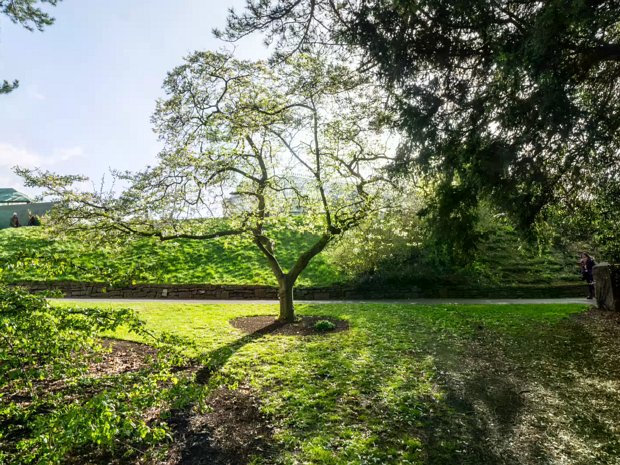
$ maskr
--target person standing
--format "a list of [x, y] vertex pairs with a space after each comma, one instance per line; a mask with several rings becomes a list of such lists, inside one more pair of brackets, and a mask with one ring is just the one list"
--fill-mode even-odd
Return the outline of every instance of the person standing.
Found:
[[582, 279], [586, 281], [588, 285], [588, 299], [593, 299], [595, 294], [594, 282], [593, 273], [593, 267], [595, 266], [595, 262], [591, 256], [587, 252], [582, 252], [581, 255], [580, 265], [581, 269]]
[[20, 226], [18, 215], [16, 212], [14, 212], [10, 220], [10, 227], [14, 227], [16, 228]]

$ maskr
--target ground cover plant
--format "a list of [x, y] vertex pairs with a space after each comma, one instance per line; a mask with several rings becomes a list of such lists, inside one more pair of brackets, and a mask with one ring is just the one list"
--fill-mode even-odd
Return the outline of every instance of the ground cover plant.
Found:
[[[163, 415], [166, 431], [175, 441], [163, 440], [155, 449], [171, 463], [375, 464], [492, 464], [619, 463], [620, 437], [615, 426], [620, 419], [616, 404], [620, 391], [620, 353], [616, 342], [620, 332], [617, 316], [572, 305], [441, 306], [387, 305], [300, 305], [297, 312], [302, 316], [348, 322], [348, 330], [309, 336], [291, 336], [266, 333], [246, 334], [230, 324], [234, 319], [277, 314], [277, 305], [223, 305], [148, 303], [131, 305], [152, 330], [174, 329], [174, 333], [194, 341], [199, 367], [188, 382], [201, 390], [185, 396], [186, 404]], [[138, 341], [142, 338], [122, 330], [115, 335]], [[143, 463], [148, 455], [143, 449], [142, 462], [134, 456], [128, 463]], [[231, 453], [236, 447], [245, 447], [243, 457]]]
[[[59, 307], [51, 306], [44, 297], [29, 294], [25, 291], [0, 285], [0, 464], [39, 464], [86, 463], [92, 459], [102, 463], [114, 456], [136, 456], [135, 451], [166, 439], [167, 429], [161, 420], [144, 415], [146, 406], [152, 409], [174, 402], [182, 402], [183, 397], [171, 368], [181, 366], [185, 360], [179, 350], [184, 342], [178, 337], [162, 333], [156, 336], [147, 329], [132, 310], [125, 308], [108, 309], [74, 305]], [[113, 363], [106, 355], [100, 336], [102, 332], [115, 330], [121, 325], [132, 334], [139, 335], [152, 345], [142, 349], [137, 364]]]

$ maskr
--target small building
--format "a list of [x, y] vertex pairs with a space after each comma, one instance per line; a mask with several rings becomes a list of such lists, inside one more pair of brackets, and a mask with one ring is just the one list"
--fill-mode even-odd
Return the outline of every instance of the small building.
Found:
[[20, 225], [24, 226], [28, 224], [29, 218], [29, 214], [32, 213], [40, 217], [49, 211], [53, 206], [55, 202], [35, 202], [30, 198], [24, 194], [12, 188], [0, 188], [0, 229], [6, 228], [10, 227], [10, 221], [13, 213], [17, 213], [19, 219]]

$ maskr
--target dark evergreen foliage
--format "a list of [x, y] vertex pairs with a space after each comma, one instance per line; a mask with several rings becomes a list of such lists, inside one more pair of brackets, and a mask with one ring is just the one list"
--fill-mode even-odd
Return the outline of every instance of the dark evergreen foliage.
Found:
[[[570, 212], [588, 207], [590, 200], [600, 198], [620, 183], [620, 86], [620, 5], [618, 1], [554, 0], [539, 3], [522, 0], [429, 0], [415, 1], [372, 0], [359, 2], [324, 0], [252, 0], [243, 14], [230, 13], [228, 28], [221, 35], [231, 40], [256, 30], [267, 32], [267, 39], [279, 38], [279, 53], [288, 53], [319, 42], [350, 46], [361, 53], [362, 68], [376, 70], [392, 90], [394, 107], [410, 139], [402, 151], [398, 170], [408, 172], [420, 170], [441, 180], [433, 212], [445, 231], [464, 231], [474, 218], [470, 213], [481, 198], [490, 197], [526, 227], [545, 215], [547, 206], [559, 206]], [[614, 228], [603, 221], [600, 226], [610, 231]], [[619, 205], [614, 205], [613, 217], [620, 213]]]

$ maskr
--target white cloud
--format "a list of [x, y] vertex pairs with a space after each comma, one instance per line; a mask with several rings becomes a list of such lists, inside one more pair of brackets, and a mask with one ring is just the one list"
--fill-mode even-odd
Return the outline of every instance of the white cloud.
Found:
[[7, 143], [0, 143], [0, 187], [9, 187], [20, 188], [23, 184], [20, 178], [13, 173], [13, 167], [18, 166], [24, 168], [38, 168], [49, 169], [66, 162], [75, 158], [84, 156], [83, 148], [79, 146], [55, 149], [52, 151], [51, 155], [45, 156], [22, 147], [17, 147]]
[[9, 144], [5, 143], [0, 143], [0, 168], [10, 168], [16, 165], [29, 168], [40, 167], [51, 167], [73, 159], [84, 156], [84, 149], [80, 146], [54, 149], [50, 156], [43, 156], [36, 152]]
[[43, 165], [43, 159], [36, 153], [23, 148], [19, 148], [9, 144], [4, 143], [0, 143], [0, 169], [4, 170], [9, 169], [16, 165], [18, 165], [31, 168]]
[[80, 146], [76, 146], [68, 148], [55, 149], [51, 158], [48, 162], [48, 164], [55, 164], [59, 162], [65, 162], [75, 158], [79, 158], [84, 156], [84, 149]]
[[19, 188], [21, 187], [21, 183], [19, 181], [16, 176], [6, 176], [2, 175], [1, 177], [0, 175], [0, 187]]

